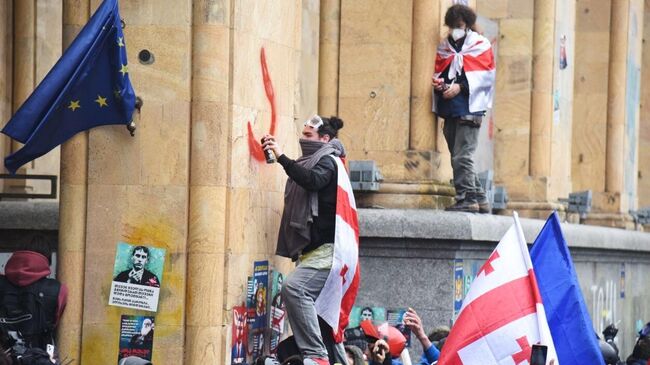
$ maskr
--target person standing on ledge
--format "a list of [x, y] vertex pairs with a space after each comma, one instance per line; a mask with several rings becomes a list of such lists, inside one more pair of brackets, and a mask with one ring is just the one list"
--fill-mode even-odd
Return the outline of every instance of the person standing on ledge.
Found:
[[449, 27], [449, 35], [438, 45], [433, 80], [433, 112], [439, 117], [444, 119], [443, 131], [451, 156], [454, 186], [456, 190], [456, 203], [445, 210], [452, 211], [490, 213], [491, 209], [485, 191], [478, 178], [474, 164], [474, 153], [477, 147], [479, 131], [484, 114], [492, 105], [495, 71], [494, 58], [489, 40], [475, 31], [476, 13], [470, 8], [463, 5], [453, 5], [447, 11], [445, 17], [445, 25]]
[[[336, 137], [344, 122], [336, 117], [327, 118], [316, 115], [305, 122], [299, 142], [303, 155], [295, 161], [283, 154], [274, 136], [266, 135], [263, 140], [263, 149], [272, 151], [288, 176], [285, 192], [284, 207], [280, 224], [276, 254], [299, 262], [298, 266], [286, 279], [282, 288], [281, 295], [286, 307], [286, 314], [292, 329], [296, 344], [304, 360], [304, 365], [326, 365], [346, 362], [345, 351], [342, 344], [341, 327], [345, 328], [350, 309], [345, 306], [354, 302], [358, 285], [357, 277], [351, 279], [357, 269], [358, 255], [358, 242], [349, 226], [345, 227], [352, 214], [356, 222], [356, 210], [351, 209], [354, 205], [350, 183], [342, 160], [345, 156], [343, 145]], [[338, 215], [339, 211], [349, 213], [342, 217]]]

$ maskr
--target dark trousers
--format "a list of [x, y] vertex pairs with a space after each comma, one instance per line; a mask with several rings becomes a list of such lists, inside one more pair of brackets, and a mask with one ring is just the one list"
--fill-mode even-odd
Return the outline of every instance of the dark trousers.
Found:
[[471, 124], [471, 122], [463, 121], [458, 118], [451, 118], [444, 121], [443, 133], [449, 148], [451, 155], [451, 161], [453, 172], [453, 181], [456, 192], [456, 201], [465, 200], [468, 193], [477, 201], [484, 201], [486, 198], [484, 190], [479, 180], [475, 169], [473, 157], [477, 147], [480, 127]]

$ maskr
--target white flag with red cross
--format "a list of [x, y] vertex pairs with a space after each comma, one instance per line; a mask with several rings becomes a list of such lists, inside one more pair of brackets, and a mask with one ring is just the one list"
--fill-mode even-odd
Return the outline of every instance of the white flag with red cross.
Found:
[[458, 317], [446, 341], [438, 362], [439, 365], [529, 365], [533, 343], [548, 346], [547, 365], [560, 365], [558, 361], [529, 253], [518, 218], [515, 212], [514, 223], [506, 233], [476, 276], [464, 301]]
[[335, 342], [339, 343], [343, 341], [344, 331], [349, 322], [349, 316], [357, 295], [360, 282], [360, 268], [358, 263], [359, 245], [359, 228], [356, 205], [351, 184], [344, 163], [341, 158], [332, 156], [337, 164], [337, 186], [336, 220], [332, 268], [322, 290], [315, 302], [317, 314], [332, 327]]

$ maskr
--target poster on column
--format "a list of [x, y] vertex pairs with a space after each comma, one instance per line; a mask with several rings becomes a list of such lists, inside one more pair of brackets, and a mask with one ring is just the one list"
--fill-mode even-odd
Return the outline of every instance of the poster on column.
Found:
[[127, 243], [119, 242], [117, 246], [114, 266], [113, 279], [109, 300], [110, 305], [156, 312], [158, 307], [161, 281], [165, 257], [165, 249], [146, 246], [132, 245]]
[[121, 320], [119, 344], [118, 365], [121, 359], [134, 356], [140, 358], [151, 361], [152, 357], [152, 352], [154, 335], [155, 317], [149, 316], [122, 315]]
[[232, 340], [231, 361], [231, 365], [247, 365], [247, 347], [248, 337], [247, 330], [248, 326], [247, 313], [247, 309], [244, 305], [233, 308]]
[[254, 319], [251, 325], [252, 328], [250, 342], [253, 360], [264, 353], [265, 335], [268, 328], [267, 313], [269, 274], [269, 263], [266, 261], [258, 261], [254, 262], [253, 282], [253, 295]]
[[285, 322], [285, 307], [284, 302], [282, 299], [281, 292], [284, 278], [282, 273], [273, 270], [272, 275], [271, 295], [270, 326], [271, 330], [270, 343], [270, 353], [273, 355], [277, 353], [278, 346], [284, 332]]
[[266, 327], [267, 319], [267, 296], [269, 273], [269, 266], [268, 261], [256, 261], [254, 264], [254, 276], [253, 274], [254, 283], [253, 287], [254, 291], [254, 299], [253, 297], [255, 312], [255, 318], [253, 324], [253, 329], [263, 329]]

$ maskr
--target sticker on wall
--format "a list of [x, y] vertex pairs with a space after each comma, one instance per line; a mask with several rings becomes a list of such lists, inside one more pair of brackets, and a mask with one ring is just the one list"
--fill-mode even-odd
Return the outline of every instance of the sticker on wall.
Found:
[[122, 359], [129, 357], [136, 357], [150, 361], [152, 358], [152, 352], [154, 335], [155, 317], [149, 316], [121, 315], [119, 346], [118, 365]]
[[247, 330], [248, 324], [246, 307], [243, 305], [238, 307], [233, 308], [232, 338], [231, 363], [233, 365], [247, 365], [247, 337], [248, 339]]
[[453, 4], [455, 5], [458, 4], [462, 5], [469, 6], [469, 0], [453, 0]]
[[567, 44], [567, 39], [566, 35], [562, 35], [560, 39], [560, 49], [559, 62], [559, 66], [560, 70], [565, 70], [568, 66], [567, 51], [566, 42]]
[[625, 278], [626, 274], [625, 263], [621, 263], [620, 272], [620, 298], [623, 299], [625, 298]]
[[109, 301], [109, 305], [157, 312], [165, 255], [165, 249], [153, 247], [132, 245], [127, 243], [119, 242], [117, 246], [112, 283]]
[[454, 263], [454, 312], [453, 319], [455, 320], [460, 312], [464, 296], [463, 283], [464, 285], [463, 274], [463, 259], [456, 259]]

